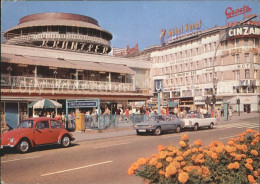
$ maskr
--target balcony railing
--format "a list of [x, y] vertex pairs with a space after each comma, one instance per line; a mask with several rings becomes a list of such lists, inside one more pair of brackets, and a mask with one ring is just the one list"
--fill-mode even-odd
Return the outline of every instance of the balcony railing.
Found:
[[131, 92], [135, 91], [135, 85], [132, 83], [120, 83], [116, 82], [94, 81], [82, 80], [62, 79], [46, 78], [17, 76], [1, 75], [1, 84], [2, 88], [10, 87], [13, 88], [33, 88], [41, 90], [48, 89], [53, 89], [57, 91], [68, 91], [79, 90], [100, 91], [110, 91], [127, 92], [127, 91]]
[[93, 42], [98, 44], [102, 44], [108, 46], [112, 45], [111, 44], [111, 42], [106, 40], [102, 38], [91, 36], [78, 34], [68, 33], [64, 34], [60, 34], [57, 32], [47, 32], [45, 33], [37, 33], [35, 34], [31, 33], [26, 35], [14, 34], [9, 33], [11, 34], [6, 35], [7, 39], [7, 43], [17, 43], [27, 41], [27, 42], [38, 41], [42, 41], [43, 39], [52, 40], [65, 40], [76, 41], [89, 42]]

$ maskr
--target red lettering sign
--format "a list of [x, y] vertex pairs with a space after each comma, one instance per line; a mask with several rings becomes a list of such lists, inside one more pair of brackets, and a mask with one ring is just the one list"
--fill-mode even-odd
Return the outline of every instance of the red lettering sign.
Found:
[[232, 7], [228, 7], [225, 11], [225, 12], [227, 19], [243, 14], [244, 14], [251, 11], [252, 10], [249, 6], [245, 6], [245, 5], [241, 8], [233, 10]]

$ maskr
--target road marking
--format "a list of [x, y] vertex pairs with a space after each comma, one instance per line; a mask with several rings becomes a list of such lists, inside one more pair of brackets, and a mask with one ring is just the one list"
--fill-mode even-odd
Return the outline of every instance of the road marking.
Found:
[[31, 157], [28, 157], [19, 159], [15, 159], [11, 160], [1, 161], [3, 163], [9, 162], [22, 160], [34, 158], [40, 157], [42, 156], [35, 156]]
[[121, 145], [130, 144], [134, 142], [124, 142], [126, 143], [121, 143], [117, 144], [107, 145], [104, 146], [92, 147], [96, 149], [99, 148], [109, 147]]
[[71, 169], [64, 170], [51, 173], [49, 173], [41, 175], [42, 176], [46, 176], [62, 173], [72, 171], [81, 169], [91, 167], [100, 165], [110, 163], [114, 161], [106, 161], [104, 162], [98, 163], [84, 166]]
[[225, 139], [235, 137], [239, 136], [237, 135], [233, 135], [235, 136], [231, 136], [220, 138], [221, 139]]

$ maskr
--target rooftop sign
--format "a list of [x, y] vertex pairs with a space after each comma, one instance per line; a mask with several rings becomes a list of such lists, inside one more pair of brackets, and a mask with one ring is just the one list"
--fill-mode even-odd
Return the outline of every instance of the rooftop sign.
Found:
[[235, 9], [235, 11], [232, 7], [228, 7], [225, 11], [225, 12], [227, 19], [240, 15], [250, 12], [251, 12], [252, 9], [248, 6], [245, 6], [245, 5], [241, 8]]

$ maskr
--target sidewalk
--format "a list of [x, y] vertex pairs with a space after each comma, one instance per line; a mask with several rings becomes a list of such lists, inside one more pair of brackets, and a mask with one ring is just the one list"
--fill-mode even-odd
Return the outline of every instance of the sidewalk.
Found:
[[[72, 132], [73, 136], [76, 138], [76, 142], [86, 141], [91, 140], [104, 139], [108, 138], [125, 136], [130, 135], [134, 135], [136, 132], [133, 127], [132, 124], [128, 123], [128, 126], [122, 125], [124, 126], [119, 126], [118, 128], [114, 128], [103, 130], [100, 132], [97, 130], [87, 130], [84, 132]], [[237, 115], [239, 114], [235, 112], [232, 117], [231, 120], [227, 121], [224, 120], [224, 117], [217, 121], [218, 124], [216, 125], [231, 123], [238, 122], [236, 121], [246, 119], [260, 117], [260, 113], [240, 113], [240, 116]]]

